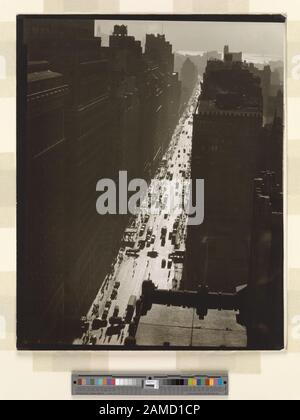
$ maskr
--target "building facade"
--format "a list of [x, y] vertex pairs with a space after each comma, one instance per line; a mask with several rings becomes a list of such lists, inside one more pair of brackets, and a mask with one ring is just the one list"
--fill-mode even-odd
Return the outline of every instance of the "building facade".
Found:
[[214, 291], [230, 291], [240, 284], [247, 283], [249, 259], [249, 245], [253, 203], [252, 182], [257, 170], [257, 157], [260, 149], [259, 140], [262, 127], [262, 109], [263, 105], [260, 80], [239, 62], [212, 60], [207, 63], [206, 71], [203, 77], [202, 90], [193, 122], [191, 173], [192, 179], [204, 179], [204, 221], [200, 226], [188, 226], [186, 274], [184, 288], [197, 288], [199, 284], [204, 284]]
[[[42, 343], [71, 343], [77, 332], [80, 318], [86, 314], [106, 275], [110, 270], [128, 219], [127, 215], [98, 215], [96, 211], [96, 184], [100, 178], [118, 179], [119, 170], [127, 170], [129, 178], [144, 177], [150, 179], [169, 140], [178, 118], [180, 95], [180, 84], [173, 70], [172, 46], [162, 37], [149, 35], [145, 53], [142, 52], [141, 43], [128, 35], [126, 25], [115, 26], [107, 47], [101, 46], [101, 38], [94, 38], [94, 21], [90, 19], [32, 19], [24, 20], [23, 34], [24, 48], [24, 75], [27, 88], [26, 105], [22, 111], [25, 123], [25, 132], [22, 147], [23, 167], [26, 171], [25, 188], [27, 197], [22, 204], [23, 211], [32, 221], [32, 226], [27, 226], [21, 245], [26, 263], [26, 276], [20, 282], [20, 320], [34, 343], [38, 337]], [[19, 342], [26, 346], [20, 334]]]

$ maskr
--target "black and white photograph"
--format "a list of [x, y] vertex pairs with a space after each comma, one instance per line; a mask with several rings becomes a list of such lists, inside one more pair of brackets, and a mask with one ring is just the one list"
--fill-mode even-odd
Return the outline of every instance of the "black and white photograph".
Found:
[[282, 350], [284, 346], [284, 208], [285, 56], [285, 17], [278, 15], [205, 16], [90, 15], [24, 15], [17, 18], [17, 348], [22, 350]]

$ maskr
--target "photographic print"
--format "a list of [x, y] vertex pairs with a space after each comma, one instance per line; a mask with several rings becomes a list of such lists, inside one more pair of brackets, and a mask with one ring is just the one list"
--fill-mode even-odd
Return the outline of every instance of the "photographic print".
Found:
[[285, 17], [272, 15], [116, 16], [61, 15], [52, 16], [18, 16], [17, 72], [17, 170], [18, 174], [17, 213], [18, 223], [17, 242], [18, 256], [17, 279], [17, 349], [64, 350], [99, 350], [103, 349], [146, 350], [281, 350], [284, 346], [283, 182], [284, 118], [284, 77]]

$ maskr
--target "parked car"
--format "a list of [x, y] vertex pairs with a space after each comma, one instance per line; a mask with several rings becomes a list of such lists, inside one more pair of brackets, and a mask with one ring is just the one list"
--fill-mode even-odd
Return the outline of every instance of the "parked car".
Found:
[[117, 317], [119, 313], [119, 306], [117, 305], [115, 305], [113, 313], [113, 317]]
[[139, 232], [139, 236], [143, 236], [145, 232], [145, 227], [144, 223], [141, 227], [140, 231]]
[[170, 269], [171, 269], [172, 265], [172, 260], [169, 259], [168, 261], [167, 268]]
[[139, 240], [139, 242], [138, 242], [140, 250], [143, 250], [145, 247], [145, 240]]
[[121, 317], [114, 316], [109, 318], [109, 321], [111, 325], [120, 325], [118, 326], [124, 325], [124, 321], [122, 317]]
[[156, 258], [158, 256], [158, 252], [153, 250], [151, 252], [150, 250], [147, 254], [148, 257], [152, 258]]
[[94, 315], [98, 316], [99, 312], [99, 304], [94, 304], [93, 307], [92, 311], [92, 315]]
[[135, 295], [131, 295], [128, 302], [126, 310], [125, 321], [125, 322], [129, 323], [131, 320], [134, 313], [136, 304], [136, 300], [137, 300]]
[[107, 309], [103, 311], [102, 315], [101, 319], [102, 317], [102, 320], [106, 320], [108, 316], [108, 310]]
[[113, 289], [111, 294], [111, 298], [112, 300], [116, 299], [117, 295], [117, 290], [115, 289]]
[[125, 253], [127, 256], [131, 256], [136, 258], [137, 256], [138, 258], [139, 249], [128, 249], [128, 251], [127, 249]]
[[162, 259], [161, 266], [161, 268], [165, 268], [166, 266], [166, 260], [164, 259]]
[[99, 318], [95, 318], [92, 322], [92, 328], [93, 330], [97, 330], [103, 327], [106, 327], [107, 325], [107, 320]]

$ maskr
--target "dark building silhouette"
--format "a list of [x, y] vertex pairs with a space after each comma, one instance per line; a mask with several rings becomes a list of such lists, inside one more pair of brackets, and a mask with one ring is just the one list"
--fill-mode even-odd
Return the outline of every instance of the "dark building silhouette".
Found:
[[242, 52], [231, 52], [228, 45], [227, 45], [225, 46], [224, 47], [224, 56], [223, 58], [225, 63], [234, 62], [241, 62], [242, 60]]
[[[224, 50], [224, 62], [230, 67], [233, 63], [237, 63], [237, 64], [245, 69], [248, 69], [252, 74], [260, 79], [262, 92], [263, 102], [263, 111], [264, 123], [272, 122], [274, 114], [276, 108], [277, 94], [282, 88], [283, 82], [282, 69], [280, 66], [280, 62], [278, 63], [272, 64], [272, 62], [266, 65], [256, 65], [253, 63], [248, 63], [243, 60], [242, 52], [230, 52], [229, 47], [225, 45]], [[272, 72], [272, 66], [274, 69]]]
[[110, 38], [109, 47], [101, 47], [101, 38], [94, 38], [94, 21], [89, 19], [50, 19], [24, 19], [23, 36], [27, 70], [27, 109], [23, 110], [26, 125], [22, 145], [25, 173], [24, 186], [27, 198], [23, 203], [25, 232], [21, 245], [26, 263], [26, 270], [20, 286], [20, 292], [18, 340], [20, 346], [28, 346], [32, 343], [70, 343], [76, 335], [76, 329], [81, 316], [86, 314], [105, 276], [109, 271], [127, 221], [127, 216], [113, 215], [99, 216], [96, 211], [96, 182], [102, 178], [117, 179], [119, 170], [128, 170], [128, 177], [151, 176], [169, 140], [178, 117], [180, 94], [178, 75], [173, 73], [172, 46], [160, 37], [157, 43], [149, 41], [147, 52], [143, 55], [140, 42], [128, 35], [126, 25], [116, 26]]
[[248, 326], [248, 345], [255, 348], [276, 349], [282, 349], [284, 342], [283, 331], [284, 327], [283, 298], [284, 294], [283, 281], [283, 197], [281, 185], [276, 183], [276, 177], [273, 171], [268, 170], [260, 173], [258, 177], [254, 179], [253, 198], [253, 212], [250, 247], [250, 261], [248, 287], [249, 293], [246, 303], [247, 307], [246, 316], [238, 320]]
[[259, 72], [254, 66], [243, 63], [239, 54], [229, 53], [229, 47], [224, 48], [224, 61], [216, 60], [208, 61], [202, 84], [202, 90], [193, 122], [192, 179], [201, 178], [205, 180], [205, 208], [204, 223], [199, 226], [188, 226], [187, 252], [184, 288], [197, 290], [200, 285], [207, 286], [209, 290], [220, 292], [232, 292], [237, 291], [239, 312], [237, 322], [247, 327], [247, 348], [283, 348], [283, 198], [282, 194], [283, 138], [283, 109], [282, 92], [278, 91], [274, 105], [272, 122], [262, 127], [265, 96], [269, 101], [270, 69], [266, 67]]
[[170, 140], [174, 129], [178, 121], [181, 90], [181, 85], [178, 79], [178, 74], [174, 72], [174, 56], [172, 52], [172, 47], [163, 35], [146, 34], [145, 53], [143, 57], [143, 70], [140, 76], [139, 83], [140, 100], [141, 104], [140, 121], [141, 156], [144, 163], [144, 177], [149, 178], [153, 175]]
[[[64, 122], [66, 97], [69, 93], [69, 86], [65, 83], [61, 74], [50, 70], [48, 61], [28, 62], [26, 107], [27, 111], [25, 118], [26, 135], [22, 147], [25, 173], [23, 178], [24, 198], [22, 218], [23, 236], [19, 241], [24, 241], [22, 248], [24, 254], [23, 281], [18, 283], [18, 341], [24, 345], [28, 344], [38, 336], [42, 339], [48, 333], [55, 333], [59, 338], [63, 332], [64, 283], [66, 252], [65, 247], [59, 247], [58, 243], [64, 243], [65, 237], [65, 232], [63, 228], [66, 217], [64, 180], [66, 175], [65, 158], [67, 154], [67, 142]], [[51, 228], [45, 231], [46, 225]]]
[[202, 225], [189, 227], [188, 232], [187, 283], [185, 287], [194, 288], [200, 284], [207, 284], [212, 291], [230, 291], [238, 285], [247, 282], [249, 258], [249, 243], [253, 200], [252, 181], [256, 174], [259, 146], [258, 141], [262, 126], [262, 98], [260, 80], [239, 62], [227, 61], [208, 60], [206, 71], [203, 77], [202, 90], [194, 117], [193, 128], [191, 174], [192, 179], [204, 179], [205, 185], [204, 221]]
[[[264, 99], [270, 100], [270, 68], [266, 67], [259, 72], [254, 66], [242, 62], [241, 55], [229, 52], [229, 47], [224, 48], [224, 60], [212, 60], [208, 61], [202, 84], [202, 89], [194, 119], [193, 128], [191, 172], [192, 179], [201, 178], [205, 183], [204, 224], [197, 226], [188, 226], [187, 249], [183, 289], [196, 290], [201, 287], [214, 292], [237, 292], [238, 323], [247, 327], [247, 347], [252, 349], [273, 348], [283, 348], [283, 207], [282, 184], [283, 149], [283, 109], [282, 92], [278, 91], [274, 104], [272, 122], [263, 126]], [[210, 297], [206, 296], [205, 301], [210, 302]], [[272, 106], [266, 112], [271, 113]]]
[[145, 52], [145, 56], [152, 61], [158, 64], [160, 71], [164, 73], [173, 73], [174, 69], [174, 55], [172, 52], [172, 45], [166, 40], [164, 35], [156, 34], [158, 35], [150, 34], [146, 34]]
[[187, 103], [189, 99], [196, 84], [198, 77], [198, 71], [196, 66], [192, 61], [190, 58], [186, 58], [182, 66], [180, 74], [180, 78], [182, 85], [182, 101], [183, 103]]

